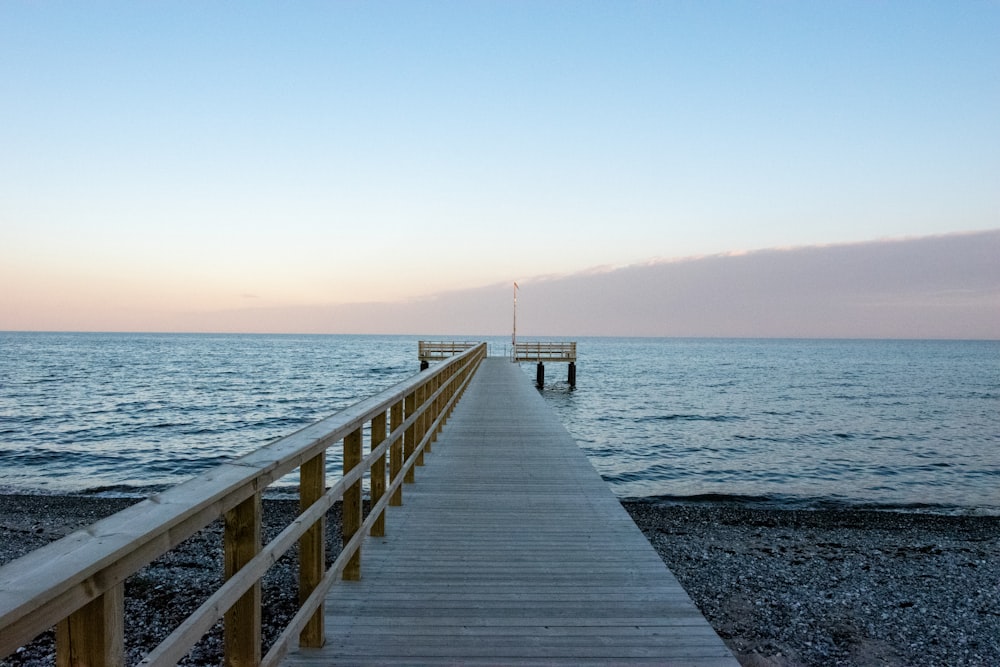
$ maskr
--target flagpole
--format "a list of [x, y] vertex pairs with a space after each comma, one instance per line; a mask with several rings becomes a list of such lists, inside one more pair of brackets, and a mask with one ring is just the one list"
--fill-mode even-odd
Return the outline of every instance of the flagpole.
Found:
[[512, 360], [515, 361], [517, 357], [516, 352], [516, 333], [517, 311], [517, 298], [518, 286], [515, 280], [513, 283], [513, 319], [512, 342]]

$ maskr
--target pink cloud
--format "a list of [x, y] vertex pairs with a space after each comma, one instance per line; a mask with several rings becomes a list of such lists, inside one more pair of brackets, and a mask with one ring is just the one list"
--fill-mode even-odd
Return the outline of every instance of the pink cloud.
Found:
[[[519, 281], [518, 327], [524, 335], [582, 336], [586, 335], [768, 337], [982, 338], [1000, 340], [1000, 229], [984, 232], [851, 244], [754, 251], [645, 264], [611, 270], [590, 271], [568, 276]], [[490, 335], [509, 335], [511, 320], [510, 284], [505, 283], [482, 288], [450, 292], [407, 302], [241, 310], [198, 317], [178, 326], [197, 330]]]

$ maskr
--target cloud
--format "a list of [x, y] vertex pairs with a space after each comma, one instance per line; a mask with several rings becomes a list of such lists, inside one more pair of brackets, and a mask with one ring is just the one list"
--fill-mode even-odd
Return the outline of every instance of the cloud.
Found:
[[[849, 244], [760, 250], [649, 263], [610, 270], [604, 268], [567, 276], [518, 281], [518, 334], [568, 336], [604, 335], [625, 336], [944, 338], [1000, 339], [1000, 229], [983, 232]], [[512, 323], [510, 283], [450, 292], [405, 302], [247, 309], [201, 316], [178, 325], [186, 330], [273, 331], [483, 336], [509, 335]]]

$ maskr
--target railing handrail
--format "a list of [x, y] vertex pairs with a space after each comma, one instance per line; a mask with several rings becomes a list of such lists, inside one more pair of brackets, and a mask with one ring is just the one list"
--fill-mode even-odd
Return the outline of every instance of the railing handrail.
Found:
[[[360, 545], [366, 531], [380, 519], [386, 504], [396, 504], [401, 483], [412, 480], [412, 471], [486, 353], [486, 343], [480, 343], [429, 371], [415, 376], [298, 431], [215, 468], [0, 567], [0, 657], [5, 656], [54, 625], [71, 622], [70, 617], [120, 588], [124, 579], [219, 518], [225, 517], [256, 500], [268, 485], [297, 468], [303, 467], [300, 494], [307, 486], [305, 463], [322, 462], [326, 449], [343, 439], [345, 446], [345, 474], [326, 493], [320, 492], [288, 527], [260, 551], [255, 551], [207, 602], [146, 658], [149, 664], [176, 662], [178, 649], [169, 643], [191, 641], [180, 656], [256, 583], [270, 565], [308, 531], [317, 529], [326, 510], [350, 490], [356, 490], [359, 529], [347, 540], [336, 563], [327, 573], [263, 662], [273, 664], [284, 652], [292, 629], [301, 630], [322, 603], [321, 587], [328, 587], [360, 553]], [[384, 457], [391, 447], [393, 456], [388, 490], [375, 499], [375, 478], [373, 474], [373, 506], [367, 521], [360, 524], [361, 477], [381, 460], [381, 486], [385, 486]], [[347, 443], [354, 438], [360, 452], [362, 427], [381, 419], [381, 432], [368, 457], [357, 456], [361, 464], [347, 471]], [[320, 465], [318, 487], [324, 490], [325, 465]], [[393, 421], [391, 432], [385, 433], [386, 411]], [[395, 447], [406, 452], [397, 466]], [[259, 621], [256, 650], [259, 657]]]
[[472, 348], [481, 343], [470, 341], [418, 341], [418, 360], [423, 361], [438, 360], [450, 357]]
[[563, 361], [576, 362], [576, 342], [519, 341], [514, 345], [513, 352], [514, 361]]

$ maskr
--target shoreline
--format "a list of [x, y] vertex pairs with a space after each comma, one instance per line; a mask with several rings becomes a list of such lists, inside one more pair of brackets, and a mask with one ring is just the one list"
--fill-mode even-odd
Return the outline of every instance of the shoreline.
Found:
[[[859, 509], [782, 509], [713, 501], [683, 503], [632, 499], [621, 502], [698, 607], [744, 665], [782, 667], [801, 665], [1000, 665], [1000, 531], [1000, 516], [938, 514]], [[126, 581], [127, 652], [130, 663], [139, 659], [205, 596], [199, 594], [221, 580], [221, 526], [213, 524]], [[0, 565], [141, 500], [121, 497], [0, 494]], [[264, 635], [271, 638], [296, 605], [295, 553], [279, 560], [264, 581]], [[296, 500], [264, 498], [265, 540], [285, 526], [297, 509]], [[19, 653], [0, 661], [4, 667], [51, 664], [52, 639], [44, 635]], [[185, 665], [217, 664], [221, 635], [217, 628], [194, 650]], [[328, 514], [328, 559], [339, 553], [339, 504]]]

